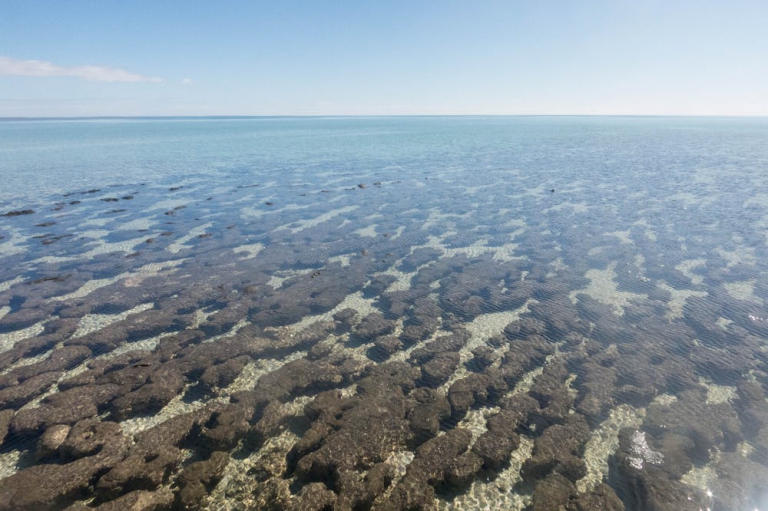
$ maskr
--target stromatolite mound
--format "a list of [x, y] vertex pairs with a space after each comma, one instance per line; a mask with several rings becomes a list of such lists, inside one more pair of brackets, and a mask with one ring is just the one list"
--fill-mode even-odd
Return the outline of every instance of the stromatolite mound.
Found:
[[[89, 423], [73, 429], [59, 448], [66, 457], [76, 460], [61, 464], [56, 463], [35, 465], [14, 474], [0, 481], [0, 510], [29, 510], [60, 509], [69, 504], [75, 499], [87, 497], [92, 490], [92, 482], [106, 471], [117, 465], [127, 452], [130, 446], [130, 441], [115, 424], [99, 426]], [[82, 434], [88, 428], [95, 434], [91, 436]]]
[[358, 396], [344, 398], [334, 393], [325, 393], [308, 405], [307, 415], [315, 421], [309, 432], [294, 448], [297, 473], [306, 479], [332, 482], [337, 475], [345, 471], [369, 468], [376, 463], [383, 462], [391, 452], [407, 450], [413, 434], [406, 416], [408, 410], [405, 392], [414, 387], [414, 369], [405, 363], [380, 365], [370, 376], [358, 381]]
[[645, 434], [641, 431], [625, 428], [620, 431], [618, 451], [611, 458], [610, 484], [618, 493], [627, 507], [634, 508], [640, 506], [650, 509], [665, 511], [679, 510], [684, 511], [696, 511], [707, 507], [707, 498], [701, 490], [697, 490], [669, 478], [663, 468], [664, 460], [663, 455], [651, 448], [647, 441]]

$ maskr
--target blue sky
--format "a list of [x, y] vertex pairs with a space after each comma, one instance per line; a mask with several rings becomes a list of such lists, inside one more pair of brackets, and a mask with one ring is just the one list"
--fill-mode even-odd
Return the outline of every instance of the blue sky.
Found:
[[653, 0], [411, 1], [304, 1], [282, 0], [258, 1], [69, 1], [0, 0], [0, 116], [181, 115], [384, 115], [407, 114], [604, 114], [669, 115], [768, 115], [768, 0]]

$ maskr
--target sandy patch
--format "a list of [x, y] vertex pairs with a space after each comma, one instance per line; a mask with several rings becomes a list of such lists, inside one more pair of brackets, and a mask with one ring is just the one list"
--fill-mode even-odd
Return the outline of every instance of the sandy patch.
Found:
[[145, 303], [137, 306], [133, 308], [118, 314], [87, 314], [80, 319], [77, 330], [72, 334], [71, 338], [77, 338], [105, 328], [114, 323], [122, 320], [131, 315], [139, 313], [154, 307], [154, 303]]
[[18, 342], [28, 338], [36, 337], [43, 332], [45, 324], [53, 318], [49, 318], [26, 328], [3, 334], [0, 334], [0, 353], [10, 350]]
[[615, 268], [617, 263], [613, 262], [605, 270], [593, 269], [588, 270], [585, 276], [590, 280], [590, 284], [586, 288], [573, 291], [569, 294], [571, 300], [575, 305], [578, 301], [577, 295], [581, 293], [587, 294], [596, 300], [612, 307], [614, 314], [621, 316], [624, 314], [624, 308], [629, 305], [634, 300], [640, 300], [647, 297], [644, 295], [622, 291], [618, 290], [618, 284], [615, 280], [616, 275]]
[[203, 234], [205, 234], [206, 230], [213, 226], [213, 222], [209, 222], [202, 225], [192, 228], [187, 235], [183, 236], [167, 247], [165, 250], [175, 254], [186, 248], [193, 248], [189, 245], [185, 245], [185, 243]]
[[242, 245], [233, 249], [233, 251], [236, 255], [241, 254], [246, 254], [241, 259], [251, 259], [257, 256], [265, 247], [263, 244], [259, 243], [254, 243], [256, 244]]

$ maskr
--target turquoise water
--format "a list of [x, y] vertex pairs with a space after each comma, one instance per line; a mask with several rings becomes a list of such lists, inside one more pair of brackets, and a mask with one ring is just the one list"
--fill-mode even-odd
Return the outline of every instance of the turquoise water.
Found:
[[554, 117], [444, 118], [206, 118], [187, 120], [151, 119], [23, 121], [0, 121], [0, 176], [5, 184], [1, 198], [11, 200], [48, 193], [72, 191], [98, 183], [103, 185], [180, 180], [196, 177], [248, 179], [276, 172], [300, 179], [306, 172], [331, 170], [356, 174], [386, 171], [399, 177], [442, 171], [477, 172], [523, 168], [546, 176], [577, 171], [606, 178], [617, 172], [623, 175], [685, 173], [708, 167], [748, 174], [766, 162], [766, 121], [762, 119], [631, 118]]
[[[768, 276], [766, 272], [768, 213], [768, 119], [720, 118], [538, 117], [417, 117], [409, 118], [235, 118], [0, 121], [0, 341], [0, 508], [63, 508], [73, 503], [125, 505], [147, 490], [160, 508], [201, 506], [214, 509], [329, 508], [580, 509], [763, 509], [768, 507]], [[52, 488], [40, 494], [27, 490], [43, 473]]]

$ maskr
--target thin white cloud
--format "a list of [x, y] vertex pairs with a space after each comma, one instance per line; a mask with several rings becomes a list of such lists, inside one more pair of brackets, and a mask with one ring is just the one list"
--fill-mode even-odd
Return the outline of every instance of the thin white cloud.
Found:
[[192, 83], [192, 80], [189, 78], [185, 78], [180, 82], [184, 85], [188, 85]]
[[79, 66], [59, 66], [49, 62], [37, 60], [20, 60], [0, 55], [0, 75], [35, 77], [76, 77], [91, 81], [106, 82], [150, 82], [154, 83], [163, 82], [162, 78], [149, 77], [127, 71], [123, 69], [89, 65]]

